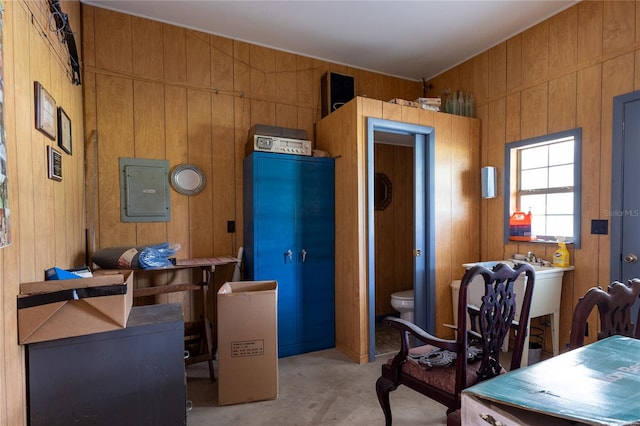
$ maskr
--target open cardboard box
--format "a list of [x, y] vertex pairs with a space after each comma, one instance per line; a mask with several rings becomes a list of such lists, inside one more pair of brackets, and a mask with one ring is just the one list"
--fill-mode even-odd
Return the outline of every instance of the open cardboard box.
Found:
[[20, 345], [120, 329], [125, 327], [133, 302], [133, 272], [129, 270], [121, 271], [96, 271], [93, 277], [67, 280], [55, 280], [20, 284], [20, 293], [17, 297], [18, 309], [18, 336]]
[[277, 399], [279, 386], [278, 379], [277, 303], [277, 281], [247, 281], [245, 282], [227, 282], [219, 290], [217, 294], [218, 356], [218, 405], [226, 405], [273, 399]]

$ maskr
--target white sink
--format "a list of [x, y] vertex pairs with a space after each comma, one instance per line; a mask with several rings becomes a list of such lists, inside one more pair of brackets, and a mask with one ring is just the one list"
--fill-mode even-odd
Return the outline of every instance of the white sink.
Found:
[[544, 266], [537, 263], [527, 262], [523, 260], [505, 259], [507, 260], [495, 261], [488, 261], [472, 263], [467, 263], [462, 265], [465, 269], [469, 269], [476, 265], [480, 265], [491, 269], [499, 263], [504, 263], [508, 265], [512, 268], [514, 268], [516, 264], [527, 263], [533, 266], [537, 276], [539, 273], [558, 272], [562, 272], [572, 270], [575, 268], [572, 266], [566, 267]]
[[[531, 334], [530, 323], [531, 318], [547, 315], [552, 315], [551, 328], [553, 352], [556, 356], [559, 352], [559, 317], [562, 283], [562, 279], [565, 271], [573, 270], [574, 266], [564, 267], [544, 266], [519, 260], [508, 259], [497, 261], [489, 261], [463, 264], [464, 269], [469, 269], [477, 265], [481, 265], [491, 269], [498, 263], [505, 263], [513, 268], [516, 264], [529, 263], [534, 267], [536, 281], [530, 311], [529, 332], [525, 342], [521, 366], [528, 366], [528, 348], [529, 338]], [[484, 294], [484, 289], [482, 285], [475, 285], [472, 281], [468, 298], [469, 304], [480, 306], [480, 299]], [[516, 295], [524, 294], [526, 283], [526, 276], [521, 276], [515, 283]], [[520, 312], [521, 298], [516, 299], [516, 319]], [[503, 349], [508, 350], [508, 340], [506, 340]], [[483, 280], [479, 275], [475, 280]]]

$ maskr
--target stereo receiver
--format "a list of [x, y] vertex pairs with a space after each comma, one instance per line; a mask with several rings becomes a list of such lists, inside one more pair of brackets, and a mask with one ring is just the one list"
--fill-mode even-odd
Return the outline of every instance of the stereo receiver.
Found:
[[271, 152], [285, 154], [303, 155], [310, 156], [312, 155], [312, 142], [308, 140], [287, 138], [254, 134], [248, 140], [246, 146], [246, 154], [256, 151], [265, 152]]

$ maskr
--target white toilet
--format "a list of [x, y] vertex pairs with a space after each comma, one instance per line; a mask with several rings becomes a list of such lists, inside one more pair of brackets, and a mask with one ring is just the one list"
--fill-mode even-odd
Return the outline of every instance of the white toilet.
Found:
[[396, 311], [400, 312], [400, 316], [401, 318], [413, 323], [414, 321], [414, 290], [408, 290], [406, 291], [396, 292], [391, 295], [391, 305]]

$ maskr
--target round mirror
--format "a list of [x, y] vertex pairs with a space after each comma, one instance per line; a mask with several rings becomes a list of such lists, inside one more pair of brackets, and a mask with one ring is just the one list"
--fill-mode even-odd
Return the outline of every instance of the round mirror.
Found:
[[185, 195], [195, 195], [202, 191], [206, 183], [206, 179], [202, 170], [198, 167], [192, 164], [183, 164], [175, 167], [171, 174], [171, 183], [173, 188], [178, 192]]
[[374, 190], [374, 210], [383, 210], [390, 204], [392, 197], [392, 184], [389, 178], [383, 173], [375, 173]]

